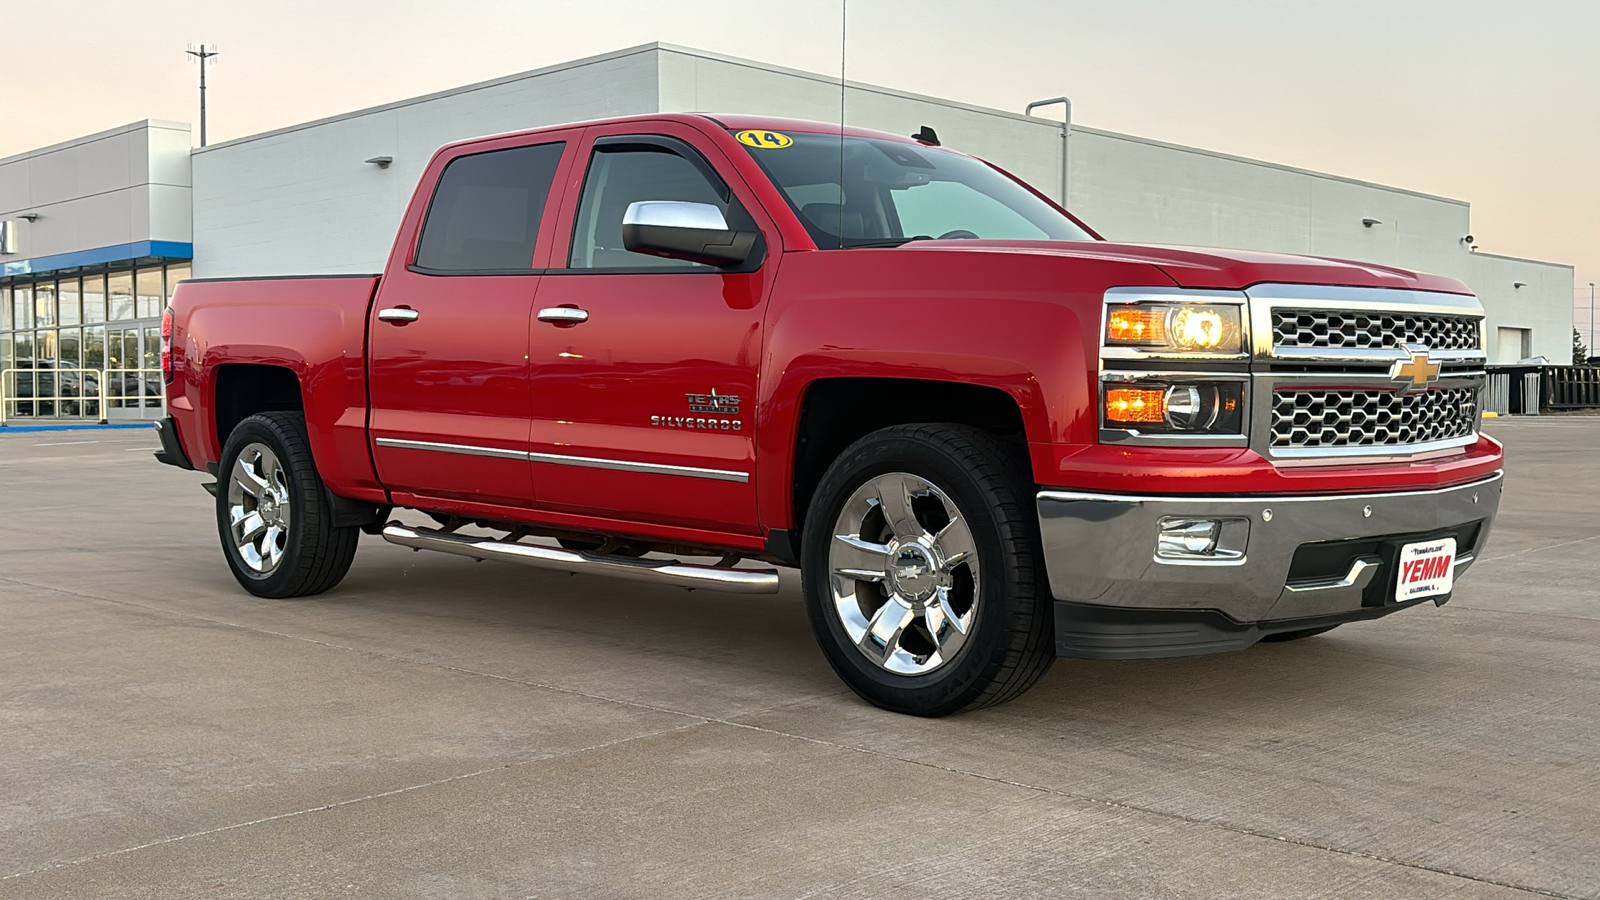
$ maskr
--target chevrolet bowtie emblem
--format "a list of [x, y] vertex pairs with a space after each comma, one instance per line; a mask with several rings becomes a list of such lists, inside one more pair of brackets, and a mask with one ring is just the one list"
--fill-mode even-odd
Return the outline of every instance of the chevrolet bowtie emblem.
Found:
[[1441, 365], [1430, 360], [1426, 346], [1414, 344], [1405, 344], [1400, 346], [1408, 355], [1408, 359], [1395, 361], [1390, 371], [1391, 380], [1402, 387], [1402, 393], [1424, 388], [1439, 379]]

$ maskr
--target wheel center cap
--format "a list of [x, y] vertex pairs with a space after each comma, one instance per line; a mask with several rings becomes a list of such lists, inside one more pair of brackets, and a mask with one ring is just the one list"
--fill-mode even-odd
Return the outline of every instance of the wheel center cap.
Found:
[[273, 498], [269, 496], [261, 499], [259, 511], [263, 519], [270, 523], [274, 522], [277, 516], [277, 501]]
[[896, 594], [911, 600], [922, 600], [932, 595], [938, 584], [936, 569], [925, 548], [915, 543], [907, 543], [896, 548], [888, 571], [890, 586]]

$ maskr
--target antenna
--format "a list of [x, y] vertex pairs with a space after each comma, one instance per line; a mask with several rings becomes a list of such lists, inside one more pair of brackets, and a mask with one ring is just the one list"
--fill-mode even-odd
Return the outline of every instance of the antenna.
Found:
[[839, 186], [838, 207], [839, 211], [838, 236], [840, 249], [844, 248], [845, 192], [845, 124], [846, 84], [845, 78], [847, 39], [847, 8], [848, 0], [841, 0], [841, 52], [840, 75], [840, 133], [839, 156]]
[[208, 60], [219, 55], [219, 50], [213, 45], [209, 47], [202, 42], [197, 48], [191, 43], [185, 53], [197, 60], [199, 65], [200, 117], [199, 121], [200, 131], [200, 147], [204, 148], [207, 144], [206, 82], [206, 65]]

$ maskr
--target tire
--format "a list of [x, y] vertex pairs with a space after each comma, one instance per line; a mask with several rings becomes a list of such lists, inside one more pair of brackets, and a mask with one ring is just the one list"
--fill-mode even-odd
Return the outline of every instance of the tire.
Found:
[[[324, 487], [313, 462], [302, 413], [270, 412], [245, 418], [230, 434], [222, 450], [216, 496], [217, 525], [224, 555], [237, 581], [249, 592], [258, 597], [279, 599], [320, 594], [337, 585], [347, 573], [356, 551], [360, 532], [358, 527], [333, 528]], [[234, 519], [242, 524], [236, 531]]]
[[1273, 633], [1262, 637], [1260, 642], [1284, 642], [1300, 640], [1326, 633], [1340, 626], [1336, 624], [1319, 627]]
[[1052, 598], [1046, 585], [1025, 455], [986, 433], [966, 426], [926, 424], [897, 426], [876, 431], [847, 448], [830, 466], [815, 491], [803, 529], [801, 563], [803, 593], [812, 627], [827, 659], [841, 679], [863, 699], [887, 710], [930, 718], [1005, 702], [1022, 694], [1046, 672], [1054, 659]]

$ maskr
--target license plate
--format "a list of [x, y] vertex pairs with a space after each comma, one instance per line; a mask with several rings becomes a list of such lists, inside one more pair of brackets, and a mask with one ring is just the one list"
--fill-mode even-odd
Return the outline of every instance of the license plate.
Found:
[[1454, 536], [1402, 545], [1398, 558], [1398, 574], [1395, 601], [1402, 602], [1446, 594], [1453, 589], [1453, 573], [1457, 546]]

